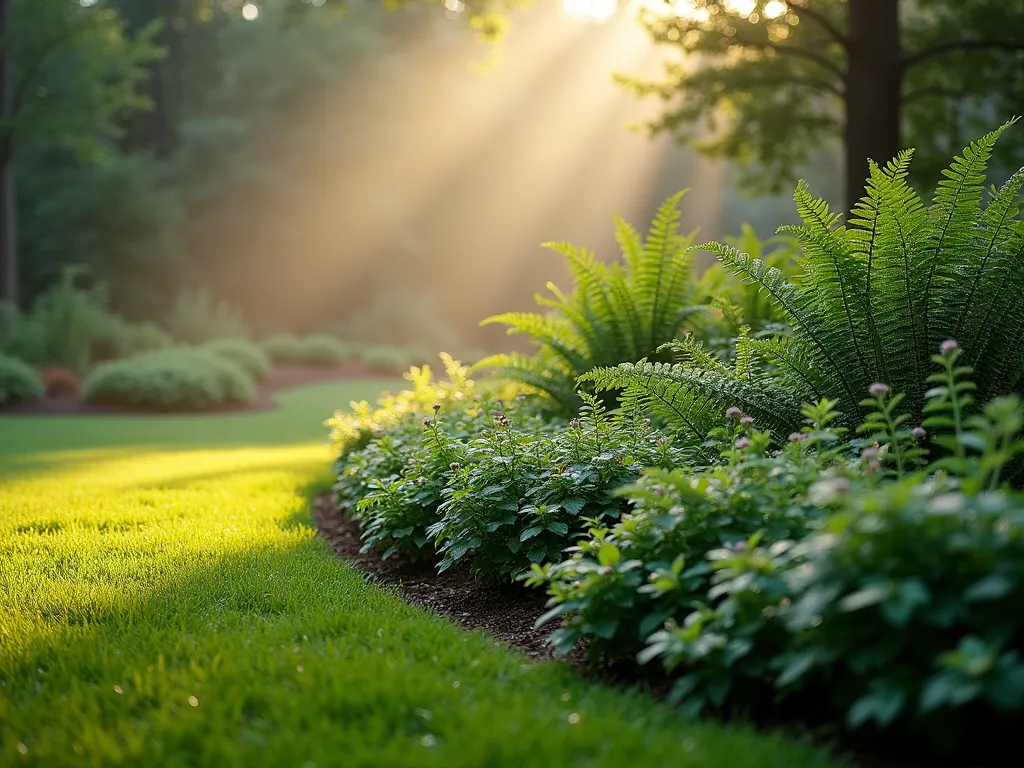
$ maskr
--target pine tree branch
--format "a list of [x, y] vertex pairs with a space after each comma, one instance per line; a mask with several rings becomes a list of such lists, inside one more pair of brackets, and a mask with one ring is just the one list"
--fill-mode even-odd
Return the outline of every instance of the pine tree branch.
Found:
[[815, 22], [827, 32], [832, 38], [846, 49], [849, 50], [849, 40], [823, 13], [810, 9], [803, 5], [789, 0], [784, 0], [787, 6], [798, 16], [802, 18], [806, 18]]
[[1019, 52], [1024, 51], [1024, 40], [1016, 41], [967, 40], [969, 41], [953, 41], [932, 46], [922, 49], [904, 59], [901, 66], [906, 70], [933, 57], [956, 51], [977, 50], [1000, 50], [1006, 52]]

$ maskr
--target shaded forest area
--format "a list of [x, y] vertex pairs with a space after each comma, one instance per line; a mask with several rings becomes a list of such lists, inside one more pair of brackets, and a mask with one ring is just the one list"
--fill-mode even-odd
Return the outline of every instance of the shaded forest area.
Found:
[[[131, 319], [159, 319], [180, 292], [202, 285], [238, 308], [256, 332], [330, 330], [371, 342], [457, 346], [499, 342], [499, 331], [475, 328], [477, 319], [507, 306], [528, 306], [538, 279], [562, 279], [562, 266], [537, 246], [543, 240], [583, 241], [605, 256], [616, 252], [607, 210], [641, 222], [666, 192], [693, 184], [702, 191], [688, 203], [683, 222], [708, 238], [738, 231], [741, 221], [762, 219], [773, 224], [788, 213], [787, 200], [746, 200], [731, 187], [728, 168], [627, 128], [652, 112], [612, 82], [612, 71], [655, 72], [660, 61], [643, 30], [629, 17], [598, 28], [575, 24], [548, 8], [524, 17], [496, 54], [434, 6], [393, 13], [369, 3], [339, 13], [310, 5], [303, 16], [288, 14], [289, 0], [262, 3], [256, 19], [245, 18], [241, 0], [113, 0], [94, 7], [71, 8], [62, 0], [13, 0], [14, 74], [20, 101], [14, 124], [21, 304], [26, 305], [69, 264], [87, 264], [94, 279], [109, 283], [113, 307]], [[836, 184], [827, 156], [818, 177]]]

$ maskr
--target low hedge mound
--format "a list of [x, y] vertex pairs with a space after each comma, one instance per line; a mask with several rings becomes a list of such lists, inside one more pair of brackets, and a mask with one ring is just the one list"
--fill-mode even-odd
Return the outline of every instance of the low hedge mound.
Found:
[[40, 399], [44, 396], [45, 390], [42, 379], [38, 372], [22, 361], [10, 356], [0, 355], [0, 405], [35, 401]]
[[270, 358], [260, 346], [249, 340], [242, 338], [225, 338], [209, 342], [202, 347], [212, 352], [217, 356], [235, 363], [245, 370], [255, 381], [263, 381], [270, 372], [271, 364]]
[[98, 366], [83, 383], [83, 399], [88, 402], [145, 409], [179, 411], [202, 411], [228, 405], [253, 402], [256, 391], [253, 379], [241, 366], [207, 349], [176, 347]]
[[352, 357], [353, 350], [346, 343], [335, 337], [328, 334], [315, 334], [305, 337], [299, 337], [287, 333], [273, 334], [261, 342], [262, 350], [276, 363], [290, 363], [331, 366], [339, 364]]

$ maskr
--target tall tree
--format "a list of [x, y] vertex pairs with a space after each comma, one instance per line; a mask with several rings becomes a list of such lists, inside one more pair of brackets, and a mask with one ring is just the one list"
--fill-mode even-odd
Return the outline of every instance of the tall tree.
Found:
[[143, 31], [132, 40], [125, 36], [116, 11], [95, 0], [0, 0], [0, 109], [0, 167], [3, 173], [0, 188], [0, 299], [18, 303], [19, 284], [15, 164], [18, 152], [23, 149], [46, 150], [52, 157], [64, 156], [76, 162], [98, 162], [121, 134], [120, 118], [131, 111], [149, 108], [150, 102], [138, 89], [148, 74], [144, 64], [161, 53], [151, 42], [155, 27]]
[[10, 31], [12, 27], [12, 0], [0, 0], [0, 300], [17, 304], [18, 295], [17, 224], [16, 193], [12, 132], [15, 111], [13, 57], [11, 50]]
[[[838, 139], [845, 145], [846, 208], [860, 196], [869, 158], [884, 164], [906, 145], [919, 148], [915, 166], [922, 182], [933, 183], [950, 148], [961, 146], [964, 136], [978, 135], [1012, 115], [1024, 101], [1024, 3], [1003, 0], [655, 0], [648, 0], [640, 15], [656, 42], [680, 49], [684, 57], [666, 65], [666, 78], [655, 82], [621, 75], [620, 81], [640, 95], [656, 95], [665, 102], [665, 109], [650, 127], [689, 140], [705, 153], [739, 161], [747, 186], [772, 190], [789, 181], [796, 167], [824, 143]], [[1005, 158], [1019, 164], [1024, 156], [1024, 137], [1016, 131], [1003, 148]]]

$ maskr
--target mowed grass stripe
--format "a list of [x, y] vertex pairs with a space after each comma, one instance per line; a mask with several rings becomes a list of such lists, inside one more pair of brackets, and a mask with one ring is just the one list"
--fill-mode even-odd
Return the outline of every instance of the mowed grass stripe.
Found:
[[467, 633], [371, 584], [335, 557], [308, 524], [310, 500], [331, 481], [320, 421], [336, 405], [371, 395], [377, 384], [319, 385], [286, 393], [281, 411], [263, 414], [168, 418], [0, 419], [0, 765], [253, 766], [621, 766], [643, 765], [791, 768], [837, 765], [820, 752], [777, 735], [760, 735], [743, 728], [683, 722], [675, 712], [644, 697], [586, 682], [563, 664], [531, 662], [480, 633]]

